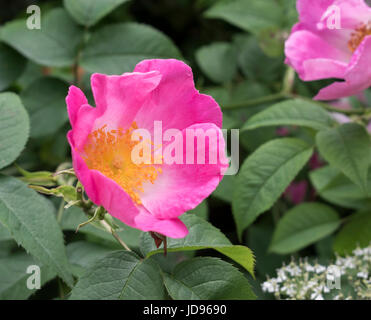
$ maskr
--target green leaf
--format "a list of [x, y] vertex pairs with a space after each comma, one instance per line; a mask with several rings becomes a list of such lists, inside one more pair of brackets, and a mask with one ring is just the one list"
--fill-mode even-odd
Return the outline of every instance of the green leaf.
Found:
[[247, 243], [249, 247], [253, 250], [257, 262], [256, 267], [256, 271], [259, 282], [259, 277], [263, 276], [265, 278], [269, 276], [273, 277], [276, 273], [276, 269], [280, 268], [285, 262], [289, 262], [290, 260], [289, 256], [275, 254], [268, 251], [269, 246], [271, 241], [274, 229], [273, 225], [267, 224], [255, 224], [249, 227], [247, 235]]
[[278, 103], [251, 117], [245, 124], [242, 130], [249, 130], [267, 126], [280, 126], [287, 125], [302, 126], [312, 128], [316, 130], [321, 130], [330, 128], [335, 123], [327, 111], [314, 103], [313, 103], [298, 99], [294, 100], [289, 100]]
[[10, 236], [11, 239], [8, 239], [0, 240], [0, 259], [2, 258], [6, 258], [12, 255], [13, 255], [17, 245], [16, 244]]
[[233, 194], [234, 190], [234, 186], [236, 182], [236, 176], [232, 175], [225, 175], [222, 180], [212, 194], [212, 196], [220, 199], [227, 202], [232, 202]]
[[25, 300], [38, 290], [36, 289], [27, 289], [27, 280], [32, 274], [27, 274], [27, 267], [34, 265], [38, 265], [40, 268], [40, 285], [43, 286], [47, 282], [54, 278], [56, 274], [48, 268], [37, 263], [35, 259], [25, 253], [14, 253], [8, 257], [0, 259], [0, 300]]
[[201, 202], [197, 207], [192, 210], [188, 211], [189, 214], [193, 214], [197, 216], [206, 220], [208, 220], [208, 207], [206, 199], [205, 201]]
[[172, 275], [164, 274], [164, 282], [169, 294], [174, 300], [233, 300], [231, 299], [248, 300], [255, 299], [256, 297], [252, 290], [248, 281], [244, 275], [236, 268], [230, 264], [217, 258], [205, 257], [199, 257], [182, 262], [177, 265]]
[[277, 138], [277, 131], [275, 127], [261, 127], [263, 128], [259, 128], [251, 130], [240, 131], [240, 142], [241, 146], [251, 153], [258, 149], [261, 146], [269, 141], [270, 141]]
[[[310, 179], [316, 191], [322, 198], [331, 203], [347, 208], [360, 209], [366, 207], [371, 207], [371, 199], [366, 197], [359, 186], [358, 186], [345, 176], [336, 168], [330, 166], [326, 166], [310, 172]], [[368, 191], [371, 195], [371, 175], [369, 175], [368, 182]]]
[[278, 3], [274, 0], [263, 0], [265, 1], [257, 0], [235, 0], [231, 1], [218, 2], [205, 13], [206, 17], [211, 18], [220, 18], [234, 25], [243, 29], [243, 30], [257, 34], [264, 29], [277, 27], [281, 22], [282, 9]]
[[107, 247], [97, 244], [85, 241], [76, 241], [78, 242], [73, 242], [67, 245], [67, 255], [70, 263], [73, 269], [73, 273], [78, 277], [81, 277], [89, 267], [93, 265], [97, 261], [101, 258], [114, 250], [111, 248]]
[[42, 65], [62, 67], [66, 66], [70, 66], [74, 63], [77, 53], [77, 48], [82, 39], [82, 31], [75, 23], [65, 10], [61, 8], [57, 8], [45, 14], [45, 18], [41, 19], [41, 29], [27, 29], [26, 18], [9, 22], [5, 26], [1, 28], [0, 34], [1, 40], [9, 45], [26, 57], [35, 62]]
[[38, 138], [51, 135], [56, 132], [67, 122], [68, 118], [65, 100], [68, 90], [69, 85], [65, 82], [55, 78], [44, 77], [39, 79], [38, 79], [29, 86], [21, 93], [21, 97], [24, 104], [30, 115], [31, 125], [31, 132], [30, 134], [32, 138]]
[[237, 70], [237, 53], [235, 49], [231, 44], [223, 42], [219, 42], [208, 45], [201, 48], [196, 51], [196, 59], [198, 64], [204, 73], [212, 80], [217, 83], [226, 83], [232, 81], [236, 74]]
[[291, 29], [293, 25], [299, 20], [298, 13], [296, 6], [297, 1], [295, 0], [279, 0], [279, 5], [282, 6], [284, 14], [284, 20], [285, 24], [284, 25], [287, 29]]
[[5, 241], [12, 240], [12, 236], [11, 235], [7, 228], [0, 223], [0, 241]]
[[26, 60], [13, 49], [1, 43], [0, 44], [0, 71], [1, 69], [0, 78], [0, 90], [4, 90], [16, 80], [21, 75], [24, 70], [26, 66]]
[[120, 5], [129, 1], [127, 0], [72, 0], [64, 0], [64, 6], [75, 20], [80, 24], [89, 27], [96, 24], [100, 20]]
[[49, 267], [57, 273], [68, 285], [72, 286], [72, 277], [69, 271], [69, 266], [63, 241], [63, 235], [57, 222], [55, 216], [54, 207], [44, 198], [29, 188], [22, 182], [14, 178], [10, 177], [0, 176], [0, 221], [10, 232], [13, 238], [38, 260]]
[[[251, 80], [259, 81], [266, 84], [273, 83], [277, 81], [281, 81], [282, 74], [284, 71], [284, 66], [282, 58], [273, 58], [266, 55], [261, 48], [256, 37], [249, 34], [238, 34], [233, 38], [238, 52], [238, 64], [241, 70], [246, 77]], [[247, 97], [251, 99], [255, 97]]]
[[259, 44], [262, 50], [267, 56], [272, 57], [280, 57], [284, 51], [284, 38], [286, 34], [286, 32], [276, 27], [273, 27], [262, 30], [258, 35]]
[[349, 221], [343, 226], [335, 238], [334, 245], [334, 250], [338, 253], [342, 255], [349, 254], [360, 245], [361, 248], [369, 246], [371, 239], [371, 214], [370, 210], [369, 210], [356, 213], [349, 217]]
[[282, 254], [292, 253], [305, 247], [317, 241], [334, 232], [340, 225], [341, 221], [337, 213], [329, 206], [320, 203], [316, 203], [304, 203], [297, 206], [288, 211], [279, 221], [273, 235], [273, 237], [269, 251]]
[[164, 290], [161, 272], [158, 266], [154, 261], [147, 259], [141, 260], [135, 253], [124, 251], [117, 251], [105, 256], [88, 269], [85, 274], [81, 277], [72, 291], [70, 300], [111, 300], [115, 299], [124, 300], [157, 300], [164, 299]]
[[29, 129], [29, 118], [27, 113], [23, 106], [21, 101], [17, 95], [13, 93], [1, 93], [0, 96], [0, 169], [5, 167], [13, 162], [19, 155], [23, 149], [28, 139]]
[[81, 64], [84, 69], [91, 72], [98, 72], [108, 74], [121, 74], [125, 72], [132, 72], [136, 64], [142, 60], [156, 58], [182, 58], [178, 50], [169, 38], [161, 32], [149, 26], [136, 23], [124, 23], [106, 26], [94, 33], [91, 37], [82, 53]]
[[[214, 249], [238, 263], [253, 275], [254, 273], [254, 259], [252, 251], [247, 247], [239, 245], [233, 245], [225, 236], [222, 232], [203, 219], [196, 216], [187, 214], [182, 216], [181, 219], [186, 225], [190, 233], [184, 239], [168, 239], [167, 247], [169, 252], [187, 251], [189, 250]], [[147, 258], [157, 253], [163, 252], [163, 248], [157, 249], [151, 236], [147, 233], [143, 233], [140, 247], [142, 252]]]
[[368, 170], [370, 162], [371, 148], [370, 138], [365, 128], [359, 124], [353, 123], [347, 123], [338, 127], [319, 132], [316, 137], [316, 141], [321, 154], [331, 165], [340, 170], [351, 180], [359, 186], [366, 195], [367, 193], [367, 180]]
[[283, 138], [267, 142], [263, 145], [247, 158], [242, 166], [238, 175], [232, 205], [233, 212], [239, 237], [241, 237], [243, 230], [248, 226], [261, 214], [270, 208], [285, 190], [312, 155], [313, 149], [311, 146], [301, 140], [294, 138]]

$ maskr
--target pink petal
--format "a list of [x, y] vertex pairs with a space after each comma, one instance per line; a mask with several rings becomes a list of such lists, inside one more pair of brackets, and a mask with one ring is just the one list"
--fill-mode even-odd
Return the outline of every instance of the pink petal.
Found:
[[331, 77], [338, 78], [342, 78], [346, 70], [347, 63], [341, 62], [343, 54], [336, 48], [331, 46], [319, 36], [309, 31], [302, 30], [292, 33], [286, 42], [285, 47], [286, 61], [298, 72], [301, 79], [306, 81], [322, 79]]
[[341, 124], [348, 123], [352, 121], [349, 117], [343, 114], [335, 112], [332, 112], [331, 115], [335, 121], [336, 121]]
[[[159, 218], [173, 218], [181, 214], [194, 208], [213, 192], [223, 177], [223, 175], [228, 166], [224, 151], [224, 140], [221, 130], [213, 124], [196, 124], [186, 128], [189, 129], [201, 129], [205, 132], [209, 129], [213, 130], [219, 134], [218, 144], [210, 143], [213, 152], [218, 153], [219, 151], [218, 145], [220, 140], [220, 148], [222, 152], [221, 158], [214, 164], [210, 164], [207, 157], [204, 164], [197, 164], [197, 159], [194, 157], [194, 164], [186, 164], [186, 152], [189, 151], [186, 147], [186, 130], [181, 131], [183, 147], [183, 164], [176, 164], [168, 165], [164, 163], [161, 167], [162, 171], [153, 184], [148, 183], [144, 187], [144, 192], [141, 196], [141, 201], [148, 211]], [[206, 139], [205, 148], [205, 155], [209, 155], [209, 144]], [[197, 143], [197, 153], [202, 149]], [[165, 150], [166, 146], [162, 149]]]
[[144, 231], [154, 231], [162, 234], [171, 238], [184, 238], [188, 234], [188, 230], [184, 223], [178, 218], [168, 219], [159, 219], [153, 215], [148, 213], [142, 213], [136, 217], [135, 221], [138, 228]]
[[299, 21], [306, 24], [315, 26], [321, 19], [323, 15], [328, 9], [330, 6], [334, 4], [335, 0], [297, 0], [297, 10], [299, 14]]
[[73, 164], [77, 177], [84, 187], [86, 193], [91, 201], [97, 205], [105, 208], [109, 214], [130, 226], [145, 231], [155, 231], [172, 238], [182, 238], [186, 236], [188, 232], [187, 228], [178, 218], [168, 219], [159, 219], [150, 213], [142, 206], [135, 205], [130, 197], [117, 183], [103, 175], [98, 171], [89, 169], [79, 154], [75, 150], [72, 138], [72, 131], [69, 131], [68, 138], [72, 151]]
[[306, 81], [310, 81], [323, 79], [330, 78], [343, 78], [347, 68], [347, 64], [338, 61], [327, 59], [320, 58], [318, 59], [313, 59], [307, 60], [303, 62], [303, 67], [304, 71], [302, 80]]
[[158, 84], [162, 76], [157, 72], [150, 72], [148, 73], [127, 73], [121, 76], [108, 76], [101, 74], [93, 74], [91, 79], [96, 108], [86, 105], [81, 106], [73, 115], [74, 128], [73, 133], [73, 138], [75, 145], [78, 150], [82, 150], [89, 133], [106, 125], [108, 129], [126, 128], [131, 125], [137, 112], [143, 105], [144, 101]]
[[369, 122], [369, 124], [367, 126], [367, 130], [370, 134], [371, 132], [371, 122]]
[[[195, 207], [216, 188], [228, 166], [227, 162], [202, 165], [163, 165], [163, 171], [153, 185], [146, 186], [141, 205], [136, 204], [120, 185], [95, 170], [90, 170], [80, 155], [89, 133], [107, 124], [108, 129], [127, 128], [135, 120], [140, 128], [151, 129], [155, 120], [163, 120], [163, 131], [170, 127], [182, 130], [191, 126], [208, 129], [213, 128], [221, 134], [222, 114], [219, 106], [211, 97], [201, 94], [195, 89], [191, 69], [182, 62], [174, 60], [147, 60], [139, 64], [134, 73], [127, 73], [121, 76], [108, 76], [97, 74], [92, 75], [92, 88], [97, 108], [89, 106], [81, 91], [73, 86], [67, 99], [71, 123], [73, 128], [67, 135], [72, 150], [73, 164], [77, 176], [83, 185], [88, 196], [96, 205], [101, 205], [113, 216], [133, 227], [146, 231], [155, 231], [174, 238], [184, 237], [189, 232], [178, 216]], [[223, 153], [219, 156], [224, 160], [224, 139], [220, 137]], [[218, 148], [218, 144], [211, 147]], [[204, 152], [208, 153], [208, 147]]]
[[[355, 29], [363, 23], [367, 24], [370, 18], [371, 12], [371, 8], [362, 0], [298, 0], [297, 7], [299, 14], [299, 24], [293, 28], [293, 32], [297, 30], [308, 30], [318, 35], [330, 45], [335, 47], [344, 52], [343, 61], [350, 61], [351, 53], [347, 45], [350, 38]], [[340, 29], [329, 29], [327, 25], [329, 19], [332, 20], [333, 11], [331, 9], [333, 5], [339, 8], [340, 18]], [[325, 15], [327, 11], [329, 15]]]
[[[340, 99], [331, 103], [331, 105], [332, 105], [337, 108], [343, 110], [348, 110], [352, 109], [352, 106], [350, 101], [349, 98], [344, 98]], [[361, 96], [360, 94], [359, 96]], [[359, 98], [360, 100], [360, 97]]]
[[139, 63], [135, 68], [134, 72], [146, 72], [157, 71], [161, 73], [162, 77], [161, 82], [152, 93], [151, 97], [137, 114], [135, 118], [138, 126], [150, 130], [152, 129], [154, 120], [161, 120], [163, 123], [163, 129], [174, 128], [181, 130], [195, 123], [213, 123], [220, 127], [222, 126], [222, 114], [220, 108], [213, 98], [207, 95], [200, 94], [195, 88], [192, 71], [190, 67], [181, 61], [170, 59], [167, 60], [156, 59], [152, 60], [145, 60]]
[[371, 16], [371, 7], [363, 0], [337, 0], [333, 3], [341, 8], [341, 29], [353, 29], [357, 27], [362, 23], [368, 24]]
[[70, 140], [74, 142], [74, 146], [77, 150], [81, 152], [88, 136], [93, 130], [96, 119], [100, 117], [102, 113], [100, 109], [92, 107], [88, 105], [83, 105], [78, 111], [74, 126], [71, 132], [71, 136]]
[[317, 24], [332, 5], [338, 6], [340, 9], [341, 27], [344, 29], [352, 29], [358, 25], [361, 22], [367, 23], [369, 19], [371, 10], [364, 0], [297, 0], [297, 9], [299, 13], [299, 21], [308, 25], [317, 26]]
[[125, 129], [131, 125], [138, 111], [143, 105], [144, 102], [149, 95], [158, 85], [161, 79], [161, 73], [154, 71], [150, 72], [144, 73], [134, 72], [136, 73], [126, 73], [120, 76], [109, 76], [102, 74], [93, 74], [91, 80], [93, 93], [97, 108], [101, 111], [101, 116], [95, 122], [94, 128], [96, 129], [105, 125], [109, 128], [116, 128], [121, 127]]
[[83, 92], [78, 88], [74, 86], [70, 86], [68, 94], [66, 98], [67, 109], [71, 125], [73, 127], [76, 121], [77, 115], [78, 112], [81, 106], [85, 104], [89, 104]]
[[371, 59], [371, 36], [367, 36], [354, 53], [351, 61], [344, 76], [345, 80], [344, 82], [336, 82], [322, 89], [314, 99], [317, 100], [333, 100], [357, 94], [371, 86], [371, 67], [370, 63]]

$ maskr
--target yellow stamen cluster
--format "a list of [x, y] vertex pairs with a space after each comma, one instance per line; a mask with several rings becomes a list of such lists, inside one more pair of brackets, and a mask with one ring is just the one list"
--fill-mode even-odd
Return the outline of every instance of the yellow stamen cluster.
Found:
[[371, 35], [371, 22], [367, 23], [369, 24], [363, 24], [359, 27], [355, 29], [355, 32], [351, 34], [351, 39], [349, 40], [348, 45], [349, 50], [353, 53], [358, 47], [366, 36]]
[[161, 168], [151, 164], [135, 164], [131, 157], [132, 149], [140, 142], [131, 140], [132, 131], [138, 128], [134, 121], [128, 130], [120, 129], [108, 131], [105, 126], [94, 131], [89, 135], [83, 151], [82, 156], [86, 163], [89, 169], [96, 170], [100, 172], [107, 177], [113, 180], [123, 188], [137, 204], [141, 204], [139, 193], [143, 191], [143, 183], [148, 182], [153, 183], [161, 172]]

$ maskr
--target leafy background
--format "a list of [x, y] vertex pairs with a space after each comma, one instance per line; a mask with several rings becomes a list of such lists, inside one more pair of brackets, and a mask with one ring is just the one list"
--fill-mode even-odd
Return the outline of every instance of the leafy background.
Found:
[[[365, 128], [367, 121], [356, 114], [366, 114], [371, 102], [371, 91], [366, 92], [364, 101], [352, 96], [349, 100], [354, 123], [338, 125], [329, 112], [335, 110], [332, 105], [315, 103], [310, 100], [328, 81], [302, 83], [284, 63], [283, 44], [297, 18], [294, 0], [158, 0], [104, 0], [24, 1], [15, 0], [1, 5], [0, 26], [0, 299], [271, 299], [260, 290], [260, 284], [291, 256], [305, 257], [325, 263], [338, 254], [347, 254], [358, 245], [367, 246], [371, 240], [371, 193], [368, 174], [370, 161], [370, 137]], [[214, 193], [194, 210], [181, 217], [190, 229], [189, 237], [179, 240], [169, 240], [169, 255], [165, 257], [156, 248], [150, 236], [121, 224], [118, 234], [133, 251], [123, 251], [112, 236], [95, 223], [85, 226], [76, 234], [76, 226], [88, 219], [78, 207], [64, 208], [64, 199], [40, 195], [26, 184], [56, 184], [50, 172], [55, 172], [62, 162], [67, 169], [71, 157], [65, 134], [69, 128], [64, 98], [71, 83], [83, 88], [93, 106], [89, 80], [93, 72], [116, 74], [131, 71], [137, 62], [149, 58], [175, 58], [185, 60], [193, 69], [196, 86], [201, 92], [212, 95], [223, 109], [223, 127], [240, 129], [240, 173], [236, 176], [226, 176]], [[27, 265], [38, 264], [42, 271], [42, 289], [35, 292], [25, 288]], [[41, 30], [26, 30], [26, 7], [31, 4], [40, 5], [42, 15]], [[305, 186], [300, 202], [294, 199], [292, 191], [294, 186]]]

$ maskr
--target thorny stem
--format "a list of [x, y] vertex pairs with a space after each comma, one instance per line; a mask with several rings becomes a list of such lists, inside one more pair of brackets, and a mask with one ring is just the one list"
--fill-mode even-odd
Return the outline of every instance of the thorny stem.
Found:
[[[103, 218], [105, 219], [99, 220], [99, 223], [103, 226], [105, 230], [111, 234], [117, 240], [119, 244], [125, 248], [125, 250], [132, 252], [130, 251], [132, 251], [127, 245], [117, 234], [111, 225], [107, 221], [107, 217]], [[91, 217], [94, 215], [92, 212], [93, 205], [92, 202], [82, 199], [80, 202], [80, 206], [87, 215]]]
[[82, 223], [78, 225], [77, 230], [76, 228], [76, 233], [78, 232], [80, 228], [88, 224], [89, 224], [98, 219], [102, 219], [104, 218], [101, 218], [102, 213], [104, 216], [105, 212], [105, 211], [103, 207], [99, 206], [100, 207], [96, 207], [94, 214], [89, 220]]
[[117, 234], [109, 224], [104, 220], [100, 220], [100, 224], [110, 233], [113, 235], [113, 236], [118, 242], [121, 246], [123, 246], [126, 250], [131, 252], [132, 251], [126, 244]]
[[[77, 189], [78, 199], [79, 205], [88, 216], [93, 217], [93, 218], [89, 220], [91, 222], [95, 217], [95, 213], [99, 212], [98, 211], [98, 207], [93, 214], [93, 212], [92, 211], [93, 207], [93, 203], [89, 200], [88, 201], [84, 199], [83, 192], [83, 188], [80, 182], [78, 182]], [[107, 216], [99, 221], [106, 231], [107, 231], [114, 236], [113, 237], [117, 240], [120, 245], [124, 247], [127, 251], [131, 251], [131, 250], [126, 244], [117, 234], [110, 224], [107, 221]]]

